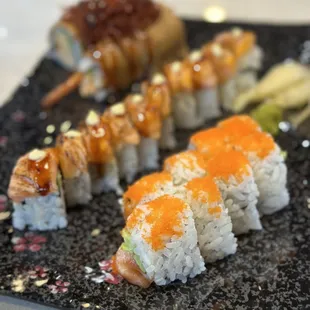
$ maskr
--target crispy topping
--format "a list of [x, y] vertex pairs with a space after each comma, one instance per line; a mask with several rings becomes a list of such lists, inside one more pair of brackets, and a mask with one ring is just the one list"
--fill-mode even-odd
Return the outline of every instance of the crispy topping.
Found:
[[156, 85], [160, 85], [166, 82], [166, 79], [164, 75], [158, 73], [154, 75], [152, 79], [152, 84]]
[[47, 153], [43, 150], [35, 149], [28, 154], [28, 158], [33, 161], [40, 161], [42, 160], [46, 157]]
[[244, 156], [242, 152], [232, 150], [228, 151], [224, 151], [219, 153], [213, 157], [208, 161], [206, 165], [208, 173], [215, 178], [219, 178], [228, 182], [230, 177], [234, 177], [237, 181], [242, 182], [245, 176], [248, 176], [250, 173], [249, 167], [249, 163], [248, 159]]
[[236, 143], [237, 147], [241, 149], [243, 151], [247, 153], [255, 153], [258, 157], [262, 159], [268, 156], [276, 147], [276, 145], [273, 139], [269, 134], [261, 132], [255, 132], [250, 135], [246, 136], [245, 136]]
[[220, 45], [215, 43], [216, 44], [212, 44], [211, 49], [212, 52], [214, 56], [219, 57], [221, 57], [222, 56], [224, 51], [223, 52], [223, 48]]
[[234, 37], [238, 37], [242, 35], [243, 31], [242, 29], [238, 27], [235, 27], [231, 29], [231, 32]]
[[111, 113], [116, 116], [124, 115], [125, 113], [126, 112], [124, 103], [120, 102], [121, 103], [118, 103], [114, 105], [110, 108]]
[[136, 94], [132, 96], [132, 102], [135, 104], [137, 104], [143, 101], [143, 96], [140, 94]]
[[81, 133], [79, 131], [75, 130], [71, 130], [69, 131], [64, 134], [65, 136], [66, 137], [71, 138], [80, 137], [81, 135]]
[[181, 63], [180, 61], [176, 61], [172, 63], [171, 66], [171, 70], [176, 73], [177, 71], [178, 73], [181, 69]]
[[221, 199], [221, 194], [214, 180], [211, 176], [208, 176], [200, 178], [196, 178], [188, 182], [185, 186], [187, 190], [191, 191], [192, 194], [194, 199], [199, 200], [203, 202], [210, 202], [208, 203], [220, 202], [222, 198]]
[[86, 121], [85, 121], [87, 125], [91, 126], [98, 125], [100, 122], [100, 118], [99, 116], [95, 111], [91, 110], [88, 114], [86, 118]]
[[202, 55], [201, 51], [197, 50], [194, 50], [189, 56], [189, 60], [193, 63], [200, 61], [202, 57]]

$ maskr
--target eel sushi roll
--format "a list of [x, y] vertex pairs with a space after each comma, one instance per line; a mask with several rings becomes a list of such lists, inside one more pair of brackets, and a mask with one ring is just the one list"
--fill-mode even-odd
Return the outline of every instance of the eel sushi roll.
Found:
[[219, 85], [220, 100], [224, 109], [230, 111], [232, 106], [232, 103], [235, 98], [237, 94], [236, 81], [236, 73], [237, 69], [236, 58], [233, 53], [229, 50], [216, 43], [211, 42], [211, 43], [205, 45], [202, 50], [205, 57], [211, 61], [217, 76]]
[[206, 175], [205, 177], [192, 179], [182, 187], [181, 194], [182, 199], [191, 207], [198, 236], [198, 245], [205, 262], [213, 262], [222, 259], [226, 256], [235, 253], [237, 248], [237, 244], [236, 239], [232, 230], [232, 224], [231, 219], [224, 205], [220, 191], [212, 177]]
[[195, 50], [189, 55], [188, 60], [191, 66], [192, 70], [192, 75], [194, 95], [195, 99], [197, 103], [198, 114], [202, 117], [204, 121], [219, 117], [221, 114], [218, 95], [218, 80], [213, 67], [212, 63], [208, 60], [204, 58], [202, 52], [198, 50]]
[[238, 60], [238, 75], [236, 80], [238, 91], [244, 91], [252, 87], [256, 84], [257, 80], [257, 72], [261, 69], [262, 65], [263, 55], [262, 49], [256, 44], [256, 34], [250, 31], [245, 31], [240, 28], [236, 27], [229, 31], [223, 32], [216, 36], [215, 41], [232, 51]]
[[253, 171], [248, 160], [240, 151], [231, 150], [229, 151], [224, 151], [219, 153], [206, 162], [206, 169], [209, 175], [213, 177], [221, 192], [225, 206], [231, 219], [233, 227], [233, 232], [237, 235], [249, 232], [251, 230], [261, 230], [262, 227], [257, 209], [257, 202], [259, 193], [255, 181]]
[[85, 122], [81, 124], [80, 129], [83, 135], [84, 144], [86, 148], [88, 157], [88, 167], [91, 178], [92, 190], [92, 194], [99, 194], [103, 192], [114, 191], [118, 194], [122, 193], [119, 183], [119, 172], [116, 158], [113, 151], [111, 130], [107, 121], [107, 120], [100, 116], [95, 111], [90, 111], [87, 116]]
[[157, 172], [152, 174], [147, 175], [141, 178], [128, 188], [128, 190], [124, 193], [122, 202], [123, 206], [123, 211], [124, 217], [126, 220], [133, 211], [138, 204], [144, 202], [149, 201], [166, 194], [170, 194], [174, 192], [173, 181], [172, 177], [169, 173], [165, 172]]
[[211, 129], [206, 129], [193, 134], [190, 138], [188, 149], [195, 150], [204, 154], [205, 160], [224, 150], [228, 150], [232, 148], [230, 144], [230, 140], [231, 138], [229, 133], [225, 130], [221, 128], [209, 128]]
[[130, 283], [146, 288], [153, 282], [159, 285], [166, 285], [176, 280], [181, 280], [184, 284], [188, 278], [192, 278], [199, 274], [206, 269], [198, 246], [197, 233], [191, 209], [188, 204], [181, 199], [167, 195], [165, 195], [137, 206], [126, 222], [126, 227], [122, 230], [122, 234], [124, 241], [115, 256], [114, 262], [115, 270]]
[[174, 121], [172, 113], [172, 101], [170, 92], [167, 80], [164, 75], [157, 73], [152, 77], [151, 82], [146, 82], [143, 86], [147, 104], [148, 106], [159, 110], [161, 114], [162, 120], [161, 136], [159, 142], [159, 147], [162, 149], [173, 149], [176, 147], [175, 130]]
[[200, 126], [204, 123], [204, 119], [199, 113], [197, 103], [193, 91], [192, 68], [187, 61], [181, 62], [177, 61], [170, 64], [167, 64], [164, 68], [164, 73], [167, 78], [171, 92], [172, 96], [173, 104], [173, 115], [176, 128], [183, 129], [194, 129]]
[[138, 146], [140, 142], [140, 137], [138, 132], [132, 124], [125, 108], [125, 103], [117, 103], [109, 108], [105, 111], [104, 115], [109, 123], [112, 135], [112, 141], [115, 153], [117, 159], [120, 177], [125, 179], [127, 183], [131, 183], [134, 179], [137, 173], [139, 168], [138, 157]]
[[140, 135], [140, 142], [138, 146], [139, 168], [140, 171], [151, 170], [156, 170], [159, 166], [158, 162], [159, 158], [159, 140], [161, 135], [162, 121], [161, 115], [159, 110], [152, 107], [149, 107], [146, 103], [145, 97], [139, 94], [131, 95], [125, 98], [125, 103], [126, 109], [131, 120], [134, 126], [137, 130]]
[[70, 207], [80, 204], [86, 204], [92, 199], [91, 190], [91, 180], [88, 171], [88, 165], [87, 152], [83, 140], [82, 134], [79, 131], [71, 130], [58, 136], [56, 144], [63, 180], [63, 184], [67, 206]]
[[188, 150], [176, 154], [169, 157], [164, 161], [164, 170], [172, 175], [174, 184], [177, 185], [181, 185], [195, 178], [202, 177], [206, 175], [205, 159], [202, 153], [194, 150]]
[[36, 149], [23, 156], [18, 160], [11, 177], [8, 192], [8, 196], [12, 199], [14, 209], [12, 221], [14, 228], [21, 230], [25, 229], [45, 231], [46, 230], [54, 230], [60, 228], [65, 228], [67, 224], [65, 203], [61, 181], [61, 177], [58, 166], [58, 159], [55, 150], [51, 149], [47, 149], [41, 150]]
[[241, 151], [246, 155], [250, 162], [253, 170], [255, 181], [257, 185], [259, 193], [258, 208], [260, 214], [271, 214], [285, 207], [289, 202], [289, 194], [286, 187], [287, 179], [287, 168], [282, 155], [280, 149], [269, 134], [261, 132], [256, 132], [234, 141], [234, 145], [236, 149]]

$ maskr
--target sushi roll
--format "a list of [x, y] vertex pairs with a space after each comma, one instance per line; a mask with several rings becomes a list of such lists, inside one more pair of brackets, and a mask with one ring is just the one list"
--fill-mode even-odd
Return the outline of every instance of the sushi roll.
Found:
[[231, 137], [229, 133], [225, 130], [221, 128], [209, 128], [211, 129], [206, 129], [193, 134], [190, 138], [189, 144], [188, 148], [192, 150], [196, 150], [204, 154], [204, 158], [207, 159], [224, 150], [228, 150], [232, 148], [230, 141]]
[[220, 191], [212, 177], [206, 175], [205, 177], [192, 179], [182, 187], [180, 197], [191, 207], [198, 236], [198, 245], [205, 262], [213, 262], [223, 258], [228, 255], [236, 253], [237, 245], [236, 239], [232, 231], [232, 223], [227, 211], [224, 206]]
[[13, 171], [10, 182], [8, 192], [8, 196], [12, 199], [14, 209], [12, 221], [14, 228], [21, 230], [25, 229], [45, 231], [46, 230], [54, 230], [60, 228], [65, 228], [67, 225], [66, 210], [60, 174], [58, 166], [58, 161], [57, 154], [54, 149], [45, 149], [43, 150], [35, 149], [30, 152], [19, 159]]
[[90, 111], [87, 116], [85, 121], [80, 125], [80, 129], [83, 135], [84, 144], [86, 148], [88, 157], [88, 167], [91, 178], [92, 188], [92, 194], [99, 194], [103, 192], [114, 191], [118, 194], [122, 193], [119, 183], [119, 172], [116, 158], [115, 157], [112, 144], [112, 136], [108, 121], [94, 111]]
[[178, 198], [169, 195], [165, 195], [156, 199], [139, 205], [135, 209], [126, 222], [126, 227], [122, 230], [122, 234], [124, 241], [116, 254], [114, 263], [116, 271], [128, 281], [133, 284], [146, 288], [153, 282], [159, 285], [166, 285], [176, 280], [181, 280], [184, 284], [188, 278], [192, 278], [199, 274], [206, 269], [197, 242], [197, 233], [192, 212], [188, 204]]
[[150, 174], [143, 177], [130, 186], [123, 196], [123, 210], [124, 218], [127, 219], [128, 217], [139, 203], [145, 202], [166, 194], [172, 194], [174, 190], [172, 177], [169, 173], [165, 172], [158, 172], [156, 173]]
[[169, 157], [164, 161], [164, 170], [172, 175], [174, 184], [177, 185], [181, 185], [195, 178], [202, 177], [206, 175], [205, 159], [202, 153], [194, 150], [188, 150], [176, 154]]
[[213, 177], [221, 192], [225, 206], [231, 219], [233, 227], [233, 232], [237, 235], [249, 232], [251, 230], [261, 230], [262, 228], [257, 207], [258, 196], [259, 194], [255, 181], [253, 171], [248, 160], [240, 151], [231, 150], [229, 151], [222, 151], [207, 161], [206, 165], [206, 169], [209, 175]]
[[197, 103], [195, 99], [193, 91], [192, 68], [187, 61], [181, 62], [177, 61], [170, 64], [167, 64], [164, 68], [164, 73], [167, 78], [171, 92], [172, 96], [173, 104], [173, 115], [176, 128], [183, 129], [194, 129], [202, 125], [204, 121], [203, 118], [199, 113]]
[[139, 94], [131, 95], [125, 98], [125, 103], [126, 109], [131, 120], [134, 126], [137, 130], [140, 135], [140, 142], [138, 146], [139, 168], [140, 171], [150, 170], [154, 170], [158, 168], [159, 152], [159, 141], [161, 133], [162, 124], [162, 120], [161, 115], [159, 110], [148, 106], [146, 103], [145, 97]]
[[259, 192], [258, 207], [260, 214], [271, 214], [287, 206], [289, 202], [289, 194], [286, 187], [287, 179], [287, 168], [282, 155], [280, 149], [269, 134], [261, 132], [256, 132], [235, 140], [234, 145], [236, 149], [242, 151], [247, 157], [252, 167], [256, 184]]
[[219, 117], [221, 114], [218, 95], [218, 80], [216, 75], [214, 71], [212, 63], [208, 60], [204, 58], [202, 52], [198, 50], [195, 50], [189, 55], [188, 60], [190, 65], [192, 69], [192, 75], [194, 95], [195, 99], [197, 103], [198, 114], [202, 117], [204, 121]]
[[211, 61], [215, 70], [216, 74], [218, 78], [219, 86], [219, 90], [221, 103], [224, 109], [231, 112], [233, 101], [237, 95], [236, 82], [236, 76], [237, 66], [236, 59], [232, 52], [218, 44], [213, 42], [210, 43], [205, 45], [202, 49], [204, 56]]
[[151, 82], [147, 82], [143, 85], [146, 101], [148, 106], [155, 109], [159, 110], [161, 114], [162, 120], [161, 136], [159, 142], [159, 147], [162, 149], [168, 149], [170, 150], [176, 148], [175, 129], [174, 122], [172, 112], [172, 101], [168, 83], [164, 75], [157, 73], [152, 77]]
[[85, 148], [82, 135], [79, 131], [71, 130], [58, 136], [56, 144], [59, 160], [60, 167], [63, 179], [63, 184], [67, 206], [70, 207], [80, 204], [87, 204], [92, 197], [91, 192], [91, 183], [90, 176], [88, 172], [88, 161], [86, 148]]
[[104, 116], [108, 122], [111, 130], [112, 138], [112, 143], [116, 157], [117, 159], [120, 177], [125, 179], [127, 183], [131, 183], [134, 179], [137, 173], [139, 168], [138, 157], [138, 146], [140, 142], [140, 137], [138, 132], [132, 124], [129, 117], [125, 107], [125, 103], [118, 103], [105, 110]]
[[256, 34], [250, 31], [245, 31], [240, 28], [236, 27], [229, 31], [223, 32], [216, 36], [215, 41], [232, 51], [238, 60], [238, 75], [236, 81], [239, 93], [253, 87], [257, 81], [257, 72], [261, 69], [262, 65], [263, 55], [262, 49], [256, 44]]

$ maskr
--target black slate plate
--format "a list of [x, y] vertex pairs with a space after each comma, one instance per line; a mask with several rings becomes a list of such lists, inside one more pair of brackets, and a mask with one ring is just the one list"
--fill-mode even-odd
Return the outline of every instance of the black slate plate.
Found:
[[[121, 241], [119, 232], [124, 223], [114, 194], [103, 195], [94, 199], [88, 208], [79, 208], [68, 212], [69, 225], [66, 230], [28, 235], [23, 232], [12, 232], [10, 218], [0, 221], [0, 294], [9, 295], [60, 308], [87, 309], [266, 309], [306, 309], [310, 304], [310, 242], [310, 212], [307, 199], [310, 194], [308, 183], [310, 179], [310, 157], [307, 140], [291, 130], [279, 135], [278, 142], [288, 153], [287, 163], [289, 173], [288, 184], [291, 195], [291, 203], [286, 209], [272, 216], [263, 217], [264, 230], [239, 237], [238, 253], [221, 261], [207, 266], [208, 271], [185, 284], [177, 283], [164, 287], [151, 286], [147, 291], [123, 282], [116, 285], [108, 283], [95, 283], [91, 278], [103, 275], [97, 263], [110, 257], [117, 249]], [[99, 104], [89, 100], [83, 100], [76, 94], [72, 94], [50, 112], [46, 113], [40, 110], [39, 102], [43, 94], [65, 78], [68, 74], [49, 60], [44, 59], [38, 66], [33, 75], [23, 81], [23, 85], [18, 88], [9, 103], [1, 109], [0, 116], [0, 194], [6, 194], [11, 171], [17, 158], [34, 147], [44, 145], [45, 129], [48, 124], [54, 124], [58, 130], [51, 136], [55, 137], [62, 122], [69, 120], [74, 124], [83, 118], [90, 108], [103, 110], [105, 103]], [[289, 57], [298, 59], [302, 43], [310, 37], [310, 27], [282, 27], [255, 25], [243, 25], [257, 32], [260, 44], [266, 51], [265, 70], [273, 64]], [[231, 26], [231, 24], [208, 24], [201, 22], [188, 21], [189, 44], [193, 48], [210, 39], [216, 32]], [[190, 132], [178, 132], [179, 149], [185, 148]], [[0, 217], [12, 210], [9, 203], [4, 202], [5, 197], [0, 196]], [[121, 98], [123, 94], [110, 95], [109, 102]], [[96, 237], [91, 235], [94, 229], [100, 229], [100, 234]], [[85, 266], [93, 268], [90, 275], [86, 273]], [[48, 280], [44, 285], [42, 280]]]

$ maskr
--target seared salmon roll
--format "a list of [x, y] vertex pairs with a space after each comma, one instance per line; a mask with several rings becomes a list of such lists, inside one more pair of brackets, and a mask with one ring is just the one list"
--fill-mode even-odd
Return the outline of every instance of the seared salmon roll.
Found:
[[122, 202], [123, 206], [123, 210], [124, 218], [127, 219], [128, 217], [139, 203], [145, 202], [166, 194], [172, 194], [174, 190], [172, 177], [169, 173], [165, 172], [157, 172], [145, 176], [141, 178], [128, 188], [128, 190], [124, 193]]
[[159, 142], [159, 147], [162, 149], [174, 149], [176, 145], [174, 120], [172, 113], [172, 98], [171, 94], [167, 80], [164, 75], [157, 73], [152, 78], [150, 82], [145, 82], [143, 86], [145, 96], [146, 100], [148, 106], [159, 110], [161, 114], [162, 120], [161, 136]]
[[56, 149], [35, 149], [30, 152], [19, 159], [16, 164], [12, 174], [8, 190], [8, 196], [12, 199], [14, 210], [12, 220], [14, 228], [21, 230], [25, 229], [45, 231], [46, 230], [54, 230], [60, 228], [65, 228], [67, 225], [66, 210], [60, 173], [58, 164], [59, 164]]
[[236, 239], [232, 230], [232, 222], [227, 210], [225, 208], [221, 193], [212, 177], [208, 176], [193, 179], [179, 189], [180, 197], [191, 207], [198, 236], [198, 245], [205, 262], [213, 262], [223, 258], [228, 255], [236, 253], [237, 245]]
[[289, 194], [286, 186], [287, 182], [287, 168], [279, 147], [268, 133], [261, 132], [256, 132], [235, 140], [234, 145], [236, 149], [242, 151], [247, 157], [252, 167], [256, 184], [259, 192], [258, 209], [261, 214], [271, 214], [287, 206], [289, 202]]
[[60, 167], [63, 179], [63, 183], [66, 201], [68, 207], [72, 207], [79, 204], [86, 204], [92, 199], [91, 190], [91, 181], [88, 169], [88, 162], [87, 151], [84, 144], [81, 132], [75, 130], [71, 130], [58, 136], [56, 146], [58, 153]]
[[199, 50], [195, 50], [191, 52], [188, 58], [189, 63], [192, 69], [193, 93], [197, 103], [197, 107], [199, 115], [203, 118], [204, 121], [219, 117], [221, 113], [219, 102], [218, 85], [218, 79], [215, 73], [215, 71], [211, 62], [203, 56], [203, 53]]
[[237, 235], [249, 232], [251, 230], [261, 230], [262, 227], [257, 207], [259, 193], [254, 178], [254, 174], [247, 157], [240, 152], [233, 150], [220, 152], [207, 161], [206, 165], [206, 169], [209, 175], [213, 177], [221, 192], [225, 206], [232, 221], [233, 228], [233, 232]]
[[127, 96], [124, 102], [130, 118], [134, 126], [137, 130], [140, 135], [140, 142], [138, 146], [139, 166], [139, 170], [143, 171], [146, 170], [154, 170], [158, 168], [159, 152], [159, 140], [161, 135], [162, 121], [160, 110], [151, 106], [147, 105], [145, 97], [140, 94], [136, 94]]
[[188, 150], [176, 154], [169, 157], [165, 159], [163, 168], [166, 172], [170, 173], [173, 178], [174, 185], [181, 185], [195, 178], [202, 177], [206, 175], [206, 164], [204, 155], [198, 151], [194, 150]]
[[124, 241], [115, 256], [115, 264], [117, 272], [125, 278], [130, 283], [146, 288], [153, 282], [158, 285], [166, 285], [176, 280], [187, 282], [188, 278], [192, 278], [204, 271], [205, 267], [198, 245], [197, 230], [196, 230], [192, 211], [188, 204], [181, 199], [169, 195], [165, 195], [151, 201], [138, 205], [127, 220], [126, 227], [121, 231]]
[[236, 58], [233, 53], [229, 50], [216, 43], [212, 42], [205, 45], [202, 49], [204, 56], [211, 61], [213, 65], [219, 81], [219, 87], [220, 97], [221, 103], [224, 109], [230, 111], [231, 109], [232, 103], [236, 96], [237, 95], [236, 80], [237, 65]]
[[134, 179], [138, 171], [139, 166], [138, 159], [138, 146], [140, 142], [140, 136], [138, 132], [131, 122], [124, 103], [120, 102], [110, 107], [104, 112], [103, 116], [108, 122], [111, 130], [112, 138], [112, 143], [116, 157], [117, 159], [120, 177], [125, 179], [127, 183], [131, 183]]
[[173, 104], [173, 115], [176, 128], [183, 129], [194, 129], [202, 125], [204, 121], [203, 117], [199, 113], [197, 103], [194, 96], [193, 90], [192, 67], [187, 61], [179, 62], [181, 61], [177, 61], [172, 63], [168, 64], [164, 67], [164, 73], [168, 81], [170, 89], [172, 94]]
[[114, 154], [112, 143], [112, 134], [107, 120], [106, 120], [94, 111], [90, 111], [87, 116], [84, 122], [79, 126], [82, 133], [85, 146], [87, 151], [89, 172], [91, 177], [92, 189], [92, 194], [99, 194], [102, 192], [114, 191], [118, 194], [122, 193], [119, 183], [119, 172], [116, 158]]

